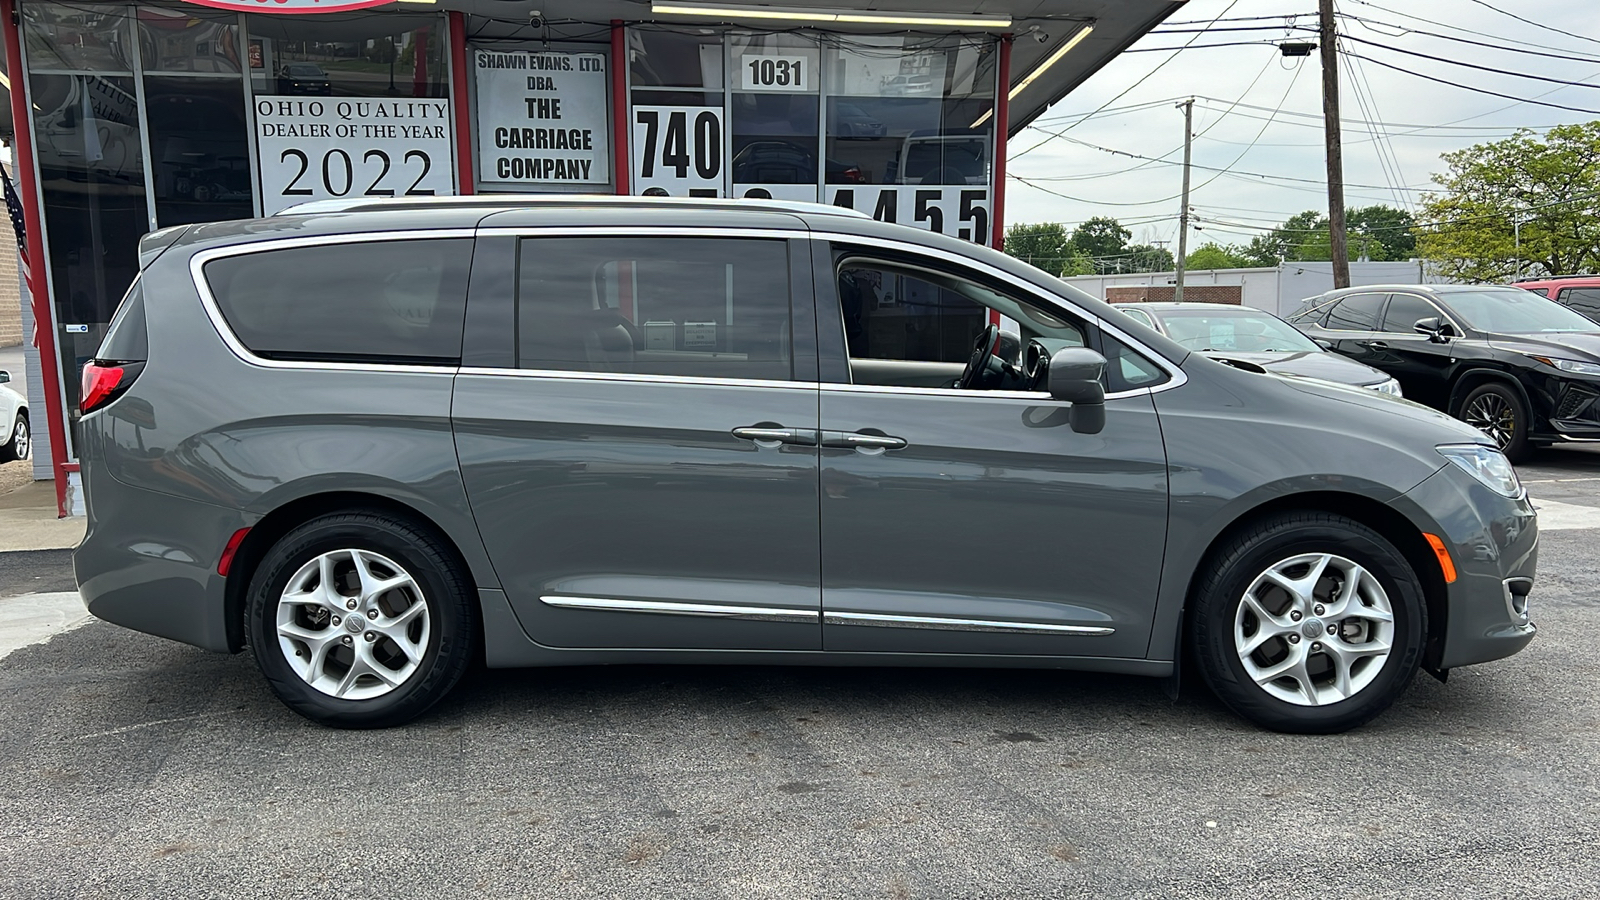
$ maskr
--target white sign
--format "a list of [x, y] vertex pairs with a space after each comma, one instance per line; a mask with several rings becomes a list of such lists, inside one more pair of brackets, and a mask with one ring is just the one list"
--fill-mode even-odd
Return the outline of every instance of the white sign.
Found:
[[293, 204], [334, 197], [383, 197], [454, 194], [450, 107], [448, 99], [311, 98], [257, 95], [254, 105], [263, 215], [270, 215]]
[[609, 168], [608, 84], [605, 55], [592, 53], [534, 52], [474, 51], [477, 97], [479, 180], [487, 182], [605, 184], [611, 180]]
[[818, 55], [815, 51], [798, 50], [790, 51], [768, 51], [750, 51], [740, 55], [738, 65], [739, 89], [743, 91], [766, 92], [790, 92], [809, 93], [815, 90]]
[[193, 3], [237, 12], [309, 14], [335, 12], [343, 12], [391, 3], [394, 0], [187, 0]]
[[948, 186], [871, 185], [855, 186], [828, 185], [826, 189], [829, 203], [869, 214], [876, 220], [911, 225], [987, 246], [992, 238], [988, 189], [984, 187]]
[[633, 189], [636, 194], [663, 194], [678, 197], [718, 197], [722, 195], [724, 158], [723, 129], [723, 111], [721, 107], [635, 106], [633, 110]]

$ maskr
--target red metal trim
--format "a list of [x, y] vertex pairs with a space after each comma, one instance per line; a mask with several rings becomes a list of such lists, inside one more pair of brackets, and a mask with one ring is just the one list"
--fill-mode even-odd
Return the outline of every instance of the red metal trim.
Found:
[[1006, 157], [1008, 145], [1010, 73], [1013, 38], [1011, 34], [1001, 35], [996, 80], [997, 89], [993, 121], [995, 128], [993, 173], [994, 181], [991, 209], [993, 232], [991, 245], [994, 249], [1003, 250], [1004, 242], [1004, 204], [1006, 185]]
[[60, 465], [61, 471], [71, 473], [80, 473], [80, 463], [67, 462]]
[[68, 516], [67, 500], [66, 413], [63, 407], [60, 380], [60, 357], [56, 346], [50, 284], [46, 272], [42, 217], [34, 166], [31, 108], [27, 79], [21, 65], [22, 58], [17, 12], [14, 0], [0, 0], [8, 74], [11, 80], [10, 101], [15, 134], [13, 157], [18, 189], [24, 212], [35, 335], [40, 357], [46, 415], [59, 517]]
[[628, 119], [629, 99], [627, 93], [627, 57], [625, 25], [622, 20], [612, 19], [611, 24], [611, 72], [613, 135], [612, 141], [614, 168], [615, 194], [626, 195], [630, 193], [631, 155], [631, 132]]
[[470, 115], [467, 73], [466, 33], [463, 13], [452, 10], [447, 13], [450, 50], [450, 81], [455, 124], [458, 183], [458, 192], [463, 195], [472, 195], [475, 191], [474, 168], [472, 154], [472, 120]]
[[314, 6], [290, 6], [274, 0], [186, 0], [189, 2], [234, 12], [274, 14], [312, 14], [349, 12], [394, 2], [394, 0], [334, 0]]

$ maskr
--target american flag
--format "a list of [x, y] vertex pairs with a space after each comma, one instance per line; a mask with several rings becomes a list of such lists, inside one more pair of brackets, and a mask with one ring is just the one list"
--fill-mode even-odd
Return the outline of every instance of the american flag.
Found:
[[[0, 165], [0, 178], [3, 182], [5, 204], [15, 233], [19, 255], [19, 267], [31, 301], [34, 295], [34, 286], [32, 280], [32, 271], [29, 261], [26, 234], [26, 226], [22, 202], [14, 187], [11, 177], [4, 167]], [[34, 346], [38, 346], [38, 330], [35, 322]]]

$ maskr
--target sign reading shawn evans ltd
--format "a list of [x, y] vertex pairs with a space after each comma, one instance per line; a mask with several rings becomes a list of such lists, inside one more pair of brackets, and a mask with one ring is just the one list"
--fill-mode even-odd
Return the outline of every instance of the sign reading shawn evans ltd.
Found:
[[479, 180], [483, 182], [604, 184], [610, 182], [610, 150], [607, 100], [609, 87], [604, 55], [595, 53], [536, 52], [507, 52], [478, 49], [474, 53], [477, 99]]
[[267, 216], [297, 203], [334, 197], [385, 197], [447, 195], [455, 193], [448, 99], [317, 98], [257, 95], [255, 101], [258, 165], [261, 176], [262, 213]]

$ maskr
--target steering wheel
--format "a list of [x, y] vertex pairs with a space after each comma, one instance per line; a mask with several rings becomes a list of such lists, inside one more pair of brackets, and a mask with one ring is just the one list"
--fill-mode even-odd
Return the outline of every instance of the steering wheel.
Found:
[[957, 389], [970, 390], [975, 388], [980, 377], [987, 369], [993, 354], [993, 350], [1000, 333], [999, 326], [991, 322], [978, 336], [966, 366], [956, 385]]

